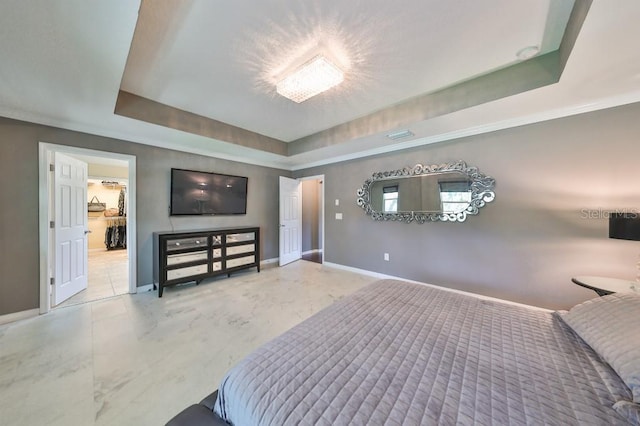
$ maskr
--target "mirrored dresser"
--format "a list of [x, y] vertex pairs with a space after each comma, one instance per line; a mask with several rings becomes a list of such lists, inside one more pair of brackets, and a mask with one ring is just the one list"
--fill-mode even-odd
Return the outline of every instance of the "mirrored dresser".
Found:
[[213, 229], [191, 231], [175, 231], [153, 232], [153, 240], [154, 286], [158, 287], [158, 296], [162, 297], [164, 287], [194, 281], [197, 285], [206, 278], [224, 274], [230, 277], [232, 272], [254, 267], [260, 272], [260, 229], [256, 227]]

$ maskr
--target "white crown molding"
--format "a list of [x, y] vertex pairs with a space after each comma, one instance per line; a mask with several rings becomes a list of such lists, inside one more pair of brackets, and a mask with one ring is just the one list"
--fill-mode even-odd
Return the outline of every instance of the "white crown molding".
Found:
[[188, 146], [183, 146], [173, 143], [141, 136], [134, 136], [114, 130], [101, 128], [97, 126], [71, 122], [23, 111], [0, 109], [0, 116], [18, 120], [111, 138], [157, 147], [242, 163], [290, 171], [295, 171], [393, 152], [485, 133], [517, 127], [610, 108], [640, 102], [640, 90], [622, 95], [606, 98], [586, 104], [564, 107], [511, 119], [491, 123], [394, 144], [348, 154], [333, 156], [320, 160], [301, 163], [296, 163], [295, 156], [287, 157], [274, 154], [268, 154], [275, 159], [261, 159], [245, 156], [211, 151], [203, 148]]
[[[273, 160], [263, 160], [236, 155], [218, 152], [213, 152], [202, 148], [188, 147], [174, 143], [146, 137], [134, 136], [115, 130], [101, 128], [97, 126], [65, 121], [55, 118], [29, 112], [10, 109], [4, 109], [0, 108], [0, 117], [5, 117], [11, 119], [37, 124], [109, 138], [118, 139], [123, 141], [194, 154], [252, 165], [281, 169], [290, 171], [291, 169], [286, 163]], [[278, 154], [267, 154], [285, 160], [287, 157], [276, 155]], [[178, 130], [173, 129], [169, 129], [169, 131], [185, 133]], [[221, 143], [226, 143], [228, 142], [214, 140]], [[186, 135], [193, 136], [193, 135], [186, 133]]]
[[329, 158], [317, 161], [292, 165], [290, 170], [294, 171], [331, 164], [417, 147], [425, 145], [457, 139], [530, 124], [542, 122], [625, 105], [640, 102], [640, 91], [605, 99], [584, 105], [565, 107], [507, 120], [499, 121], [470, 128], [412, 140], [405, 142], [371, 149]]

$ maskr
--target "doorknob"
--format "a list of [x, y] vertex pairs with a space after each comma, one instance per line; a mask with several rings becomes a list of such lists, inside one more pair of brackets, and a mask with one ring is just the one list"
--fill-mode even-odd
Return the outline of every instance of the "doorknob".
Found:
[[285, 225], [283, 224], [279, 225], [282, 227], [285, 227]]
[[85, 235], [92, 232], [91, 230], [85, 230], [84, 233]]

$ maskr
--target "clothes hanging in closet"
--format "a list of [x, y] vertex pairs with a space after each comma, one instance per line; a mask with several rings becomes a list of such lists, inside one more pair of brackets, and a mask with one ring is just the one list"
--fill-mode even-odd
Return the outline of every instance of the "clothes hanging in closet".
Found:
[[105, 245], [107, 250], [118, 249], [122, 249], [126, 248], [126, 220], [122, 219], [114, 219], [109, 221], [107, 227], [105, 231]]
[[127, 197], [126, 188], [123, 187], [120, 191], [119, 195], [118, 204], [118, 210], [119, 216], [126, 216], [126, 204], [127, 206], [126, 199]]

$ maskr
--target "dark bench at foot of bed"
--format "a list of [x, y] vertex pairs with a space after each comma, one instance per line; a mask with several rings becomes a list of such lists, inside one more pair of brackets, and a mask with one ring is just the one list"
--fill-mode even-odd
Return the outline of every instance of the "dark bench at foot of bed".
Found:
[[217, 397], [218, 392], [217, 390], [205, 398], [198, 404], [193, 404], [182, 411], [170, 420], [165, 426], [230, 426], [212, 411]]

